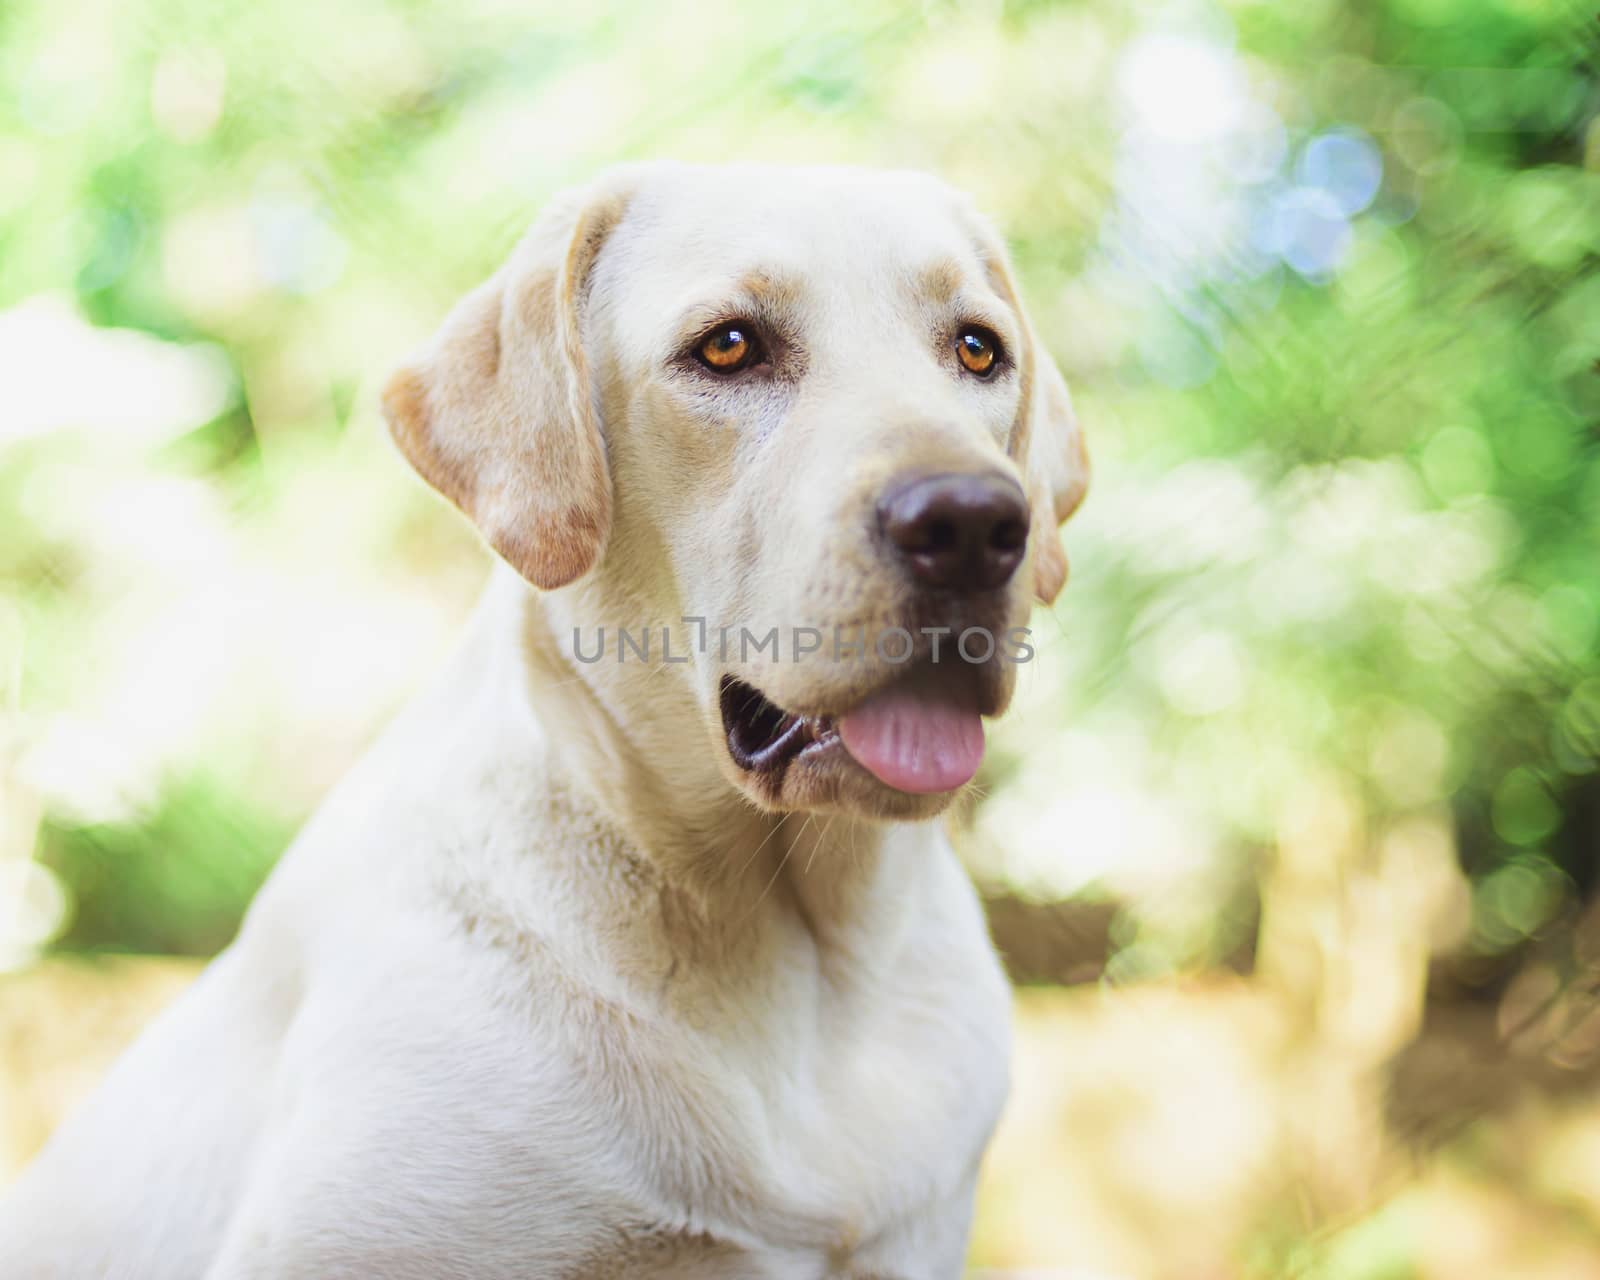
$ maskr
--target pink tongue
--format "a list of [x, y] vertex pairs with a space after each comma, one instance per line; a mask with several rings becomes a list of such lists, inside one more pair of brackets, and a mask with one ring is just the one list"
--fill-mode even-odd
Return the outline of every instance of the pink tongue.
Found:
[[932, 690], [915, 682], [902, 682], [885, 689], [839, 720], [838, 727], [845, 749], [860, 764], [887, 786], [910, 793], [937, 793], [955, 789], [970, 780], [979, 768], [984, 748], [983, 721], [970, 698], [951, 701], [956, 689]]

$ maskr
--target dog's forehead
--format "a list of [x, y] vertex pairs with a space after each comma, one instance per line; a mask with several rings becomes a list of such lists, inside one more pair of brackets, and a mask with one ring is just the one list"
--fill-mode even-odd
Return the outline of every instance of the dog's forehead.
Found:
[[959, 275], [981, 288], [984, 270], [970, 219], [963, 217], [962, 198], [937, 179], [919, 173], [860, 169], [739, 166], [675, 166], [651, 172], [640, 181], [607, 254], [612, 266], [600, 274], [624, 284], [637, 300], [665, 304], [675, 297], [757, 276], [835, 289], [878, 290], [887, 279]]

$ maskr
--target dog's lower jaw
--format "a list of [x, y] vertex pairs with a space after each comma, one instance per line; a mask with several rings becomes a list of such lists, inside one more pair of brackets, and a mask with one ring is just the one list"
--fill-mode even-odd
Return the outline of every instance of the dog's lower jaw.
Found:
[[[482, 609], [505, 620], [481, 619], [485, 642], [495, 645], [497, 634], [516, 638], [517, 651], [494, 664], [522, 671], [515, 696], [525, 701], [549, 738], [564, 769], [674, 886], [705, 905], [711, 927], [722, 928], [747, 917], [749, 904], [760, 898], [783, 902], [795, 888], [846, 913], [853, 886], [873, 864], [885, 821], [918, 821], [938, 815], [951, 798], [894, 793], [830, 750], [806, 761], [804, 788], [795, 786], [800, 770], [753, 776], [736, 766], [728, 752], [720, 717], [702, 711], [688, 682], [688, 665], [669, 671], [641, 664], [575, 662], [560, 641], [583, 618], [615, 616], [602, 584], [589, 580], [554, 593], [537, 593], [504, 566], [497, 569]], [[681, 740], [646, 750], [624, 728], [654, 722], [670, 722]], [[803, 857], [789, 844], [802, 828], [828, 834], [827, 848], [808, 842]], [[685, 673], [681, 689], [668, 685], [676, 670]], [[670, 692], [677, 705], [665, 714], [661, 705]]]

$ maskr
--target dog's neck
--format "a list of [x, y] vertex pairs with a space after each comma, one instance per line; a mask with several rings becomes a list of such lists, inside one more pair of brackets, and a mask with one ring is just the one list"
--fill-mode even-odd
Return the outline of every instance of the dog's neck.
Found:
[[928, 844], [943, 839], [935, 823], [890, 824], [844, 814], [774, 814], [760, 811], [722, 775], [690, 683], [690, 666], [619, 662], [611, 652], [595, 663], [576, 661], [570, 640], [577, 619], [621, 616], [616, 601], [603, 599], [603, 589], [539, 593], [501, 566], [490, 583], [480, 614], [481, 641], [499, 651], [494, 678], [514, 683], [516, 703], [536, 721], [550, 761], [655, 868], [668, 884], [698, 906], [709, 928], [737, 931], [786, 908], [793, 909], [820, 944], [854, 950], [871, 934], [882, 935], [903, 911], [919, 867], [928, 863]]

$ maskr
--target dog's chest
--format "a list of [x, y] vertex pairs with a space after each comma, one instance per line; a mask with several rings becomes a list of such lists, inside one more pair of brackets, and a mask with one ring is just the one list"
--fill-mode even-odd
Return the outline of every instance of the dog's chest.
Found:
[[911, 967], [864, 992], [819, 994], [803, 982], [794, 990], [762, 991], [753, 1005], [712, 1026], [680, 1026], [672, 1035], [634, 1046], [622, 1116], [623, 1126], [654, 1135], [657, 1144], [638, 1168], [665, 1229], [703, 1232], [716, 1241], [761, 1241], [774, 1258], [805, 1258], [796, 1275], [881, 1277], [942, 1274], [926, 1251], [943, 1248], [943, 1220], [965, 1220], [977, 1164], [1003, 1103], [1007, 1085], [1008, 1001], [991, 951], [952, 945], [935, 972]]
[[[472, 1099], [474, 1127], [502, 1127], [513, 1153], [494, 1170], [503, 1185], [521, 1184], [533, 1204], [555, 1189], [597, 1209], [561, 1233], [598, 1231], [606, 1258], [586, 1256], [580, 1275], [607, 1275], [611, 1254], [629, 1259], [615, 1274], [765, 1277], [933, 1277], [958, 1275], [977, 1164], [1006, 1095], [1010, 996], [970, 885], [948, 852], [929, 847], [885, 896], [884, 910], [858, 914], [862, 927], [842, 945], [798, 912], [772, 903], [736, 945], [715, 919], [691, 929], [646, 890], [615, 886], [602, 904], [519, 894], [508, 877], [474, 900], [464, 958], [477, 976], [458, 985], [493, 994], [493, 1037], [515, 1070]], [[710, 1260], [735, 1258], [722, 1272]]]

